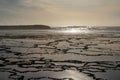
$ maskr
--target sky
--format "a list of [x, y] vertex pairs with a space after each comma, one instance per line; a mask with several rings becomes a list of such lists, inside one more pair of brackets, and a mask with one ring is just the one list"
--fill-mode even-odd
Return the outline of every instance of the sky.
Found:
[[84, 26], [120, 26], [120, 0], [0, 0], [0, 25], [22, 25], [41, 24], [48, 25], [56, 27], [56, 26], [60, 27], [61, 26], [71, 26], [75, 25]]

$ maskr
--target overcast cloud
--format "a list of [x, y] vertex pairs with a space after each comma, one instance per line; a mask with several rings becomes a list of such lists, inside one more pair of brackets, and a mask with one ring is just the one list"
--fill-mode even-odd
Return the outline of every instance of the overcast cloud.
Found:
[[104, 25], [113, 26], [111, 25], [117, 26], [115, 25], [120, 25], [120, 0], [0, 0], [0, 23], [1, 25], [26, 24], [43, 24], [57, 26], [75, 25], [87, 25], [92, 26], [97, 25], [101, 26]]

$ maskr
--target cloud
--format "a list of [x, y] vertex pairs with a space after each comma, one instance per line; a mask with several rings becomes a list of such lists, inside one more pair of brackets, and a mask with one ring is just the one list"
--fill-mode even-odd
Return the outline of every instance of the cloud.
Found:
[[75, 0], [77, 1], [69, 0], [0, 0], [0, 24], [8, 23], [9, 24], [13, 23], [14, 24], [35, 24], [37, 23], [54, 25], [71, 24], [95, 25], [93, 24], [98, 25], [111, 25], [116, 24], [116, 25], [120, 24], [120, 8], [119, 10], [120, 4], [119, 6], [120, 0], [109, 0], [111, 1], [103, 0]]
[[54, 12], [54, 10], [58, 10], [51, 4], [43, 1], [37, 0], [36, 1], [30, 0], [13, 0], [13, 4], [12, 2], [9, 1], [11, 0], [1, 0], [0, 4], [1, 3], [3, 5], [0, 5], [1, 6], [0, 11], [1, 12], [0, 17], [0, 23], [2, 24], [6, 23], [15, 24], [29, 24], [34, 23], [32, 24], [38, 23], [42, 23], [47, 24], [44, 22], [49, 22], [50, 18], [52, 21], [52, 17], [55, 15], [52, 13], [52, 9]]

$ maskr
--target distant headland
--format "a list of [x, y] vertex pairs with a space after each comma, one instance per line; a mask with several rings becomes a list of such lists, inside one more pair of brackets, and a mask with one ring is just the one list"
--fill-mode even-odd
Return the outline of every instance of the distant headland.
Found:
[[63, 26], [59, 27], [52, 27], [48, 25], [0, 25], [0, 30], [25, 30], [29, 29], [33, 30], [40, 29], [38, 30], [49, 29], [54, 29], [52, 30], [56, 29], [54, 30], [58, 29], [56, 30], [61, 29], [67, 29], [71, 28], [82, 29], [91, 29], [89, 30], [95, 29], [99, 30], [103, 29], [114, 30], [120, 30], [120, 26], [71, 26], [61, 27]]
[[9, 30], [18, 29], [18, 30], [31, 29], [51, 29], [51, 27], [46, 25], [1, 25], [0, 28], [2, 30], [6, 29]]

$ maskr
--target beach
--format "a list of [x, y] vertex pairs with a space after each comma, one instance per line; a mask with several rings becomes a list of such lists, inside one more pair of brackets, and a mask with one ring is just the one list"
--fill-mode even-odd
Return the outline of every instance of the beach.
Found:
[[59, 30], [0, 30], [0, 80], [120, 80], [120, 75], [119, 77], [120, 71], [120, 31], [112, 30], [113, 31], [109, 30], [108, 31], [103, 29], [101, 30], [88, 30], [90, 29], [77, 30], [77, 31], [73, 29], [72, 30], [69, 34], [69, 29], [68, 32]]

